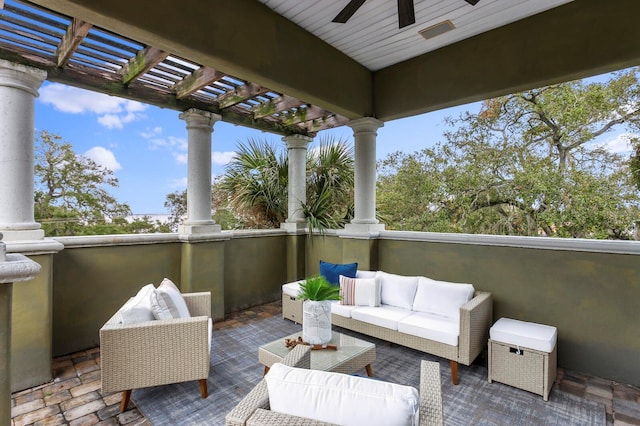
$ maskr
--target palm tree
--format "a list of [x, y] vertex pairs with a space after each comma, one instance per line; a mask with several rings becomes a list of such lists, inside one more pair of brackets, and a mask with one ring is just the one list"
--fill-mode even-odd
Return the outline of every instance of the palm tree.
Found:
[[[288, 163], [286, 154], [266, 140], [250, 139], [245, 143], [239, 144], [236, 156], [227, 167], [222, 180], [222, 186], [231, 196], [230, 202], [237, 215], [242, 217], [247, 227], [260, 228], [269, 228], [278, 227], [287, 217], [287, 201]], [[319, 148], [307, 150], [307, 202], [301, 206], [311, 228], [320, 230], [339, 227], [353, 215], [353, 150], [346, 141], [329, 138], [321, 138]]]

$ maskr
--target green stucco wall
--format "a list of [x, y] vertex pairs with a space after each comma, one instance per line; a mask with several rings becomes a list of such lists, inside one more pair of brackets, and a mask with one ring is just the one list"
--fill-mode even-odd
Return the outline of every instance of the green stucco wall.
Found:
[[81, 248], [67, 248], [56, 254], [54, 259], [53, 292], [53, 356], [62, 355], [99, 345], [98, 331], [102, 326], [128, 298], [134, 296], [143, 285], [150, 283], [159, 284], [164, 277], [170, 278], [180, 285], [180, 244], [167, 243]]
[[552, 325], [558, 327], [558, 363], [561, 367], [619, 381], [623, 383], [640, 384], [640, 369], [636, 366], [640, 355], [640, 330], [638, 319], [638, 302], [640, 298], [640, 259], [635, 255], [458, 244], [381, 240], [379, 248], [380, 269], [388, 272], [412, 275], [424, 275], [435, 279], [471, 283], [478, 289], [492, 292], [494, 302], [494, 320], [506, 317]]
[[281, 298], [281, 285], [287, 282], [287, 236], [283, 235], [251, 238], [237, 238], [227, 242], [225, 252], [225, 307], [227, 313]]
[[52, 332], [52, 271], [53, 255], [34, 255], [29, 258], [41, 265], [41, 272], [32, 280], [13, 284], [11, 347], [11, 387], [12, 391], [20, 390], [49, 381], [52, 377]]

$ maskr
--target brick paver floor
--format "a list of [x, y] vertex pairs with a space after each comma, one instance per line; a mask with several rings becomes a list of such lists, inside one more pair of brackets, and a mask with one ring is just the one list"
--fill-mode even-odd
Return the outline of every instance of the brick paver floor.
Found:
[[[131, 402], [126, 412], [119, 413], [121, 393], [102, 394], [101, 390], [100, 373], [100, 356], [99, 347], [53, 359], [53, 382], [12, 394], [12, 426], [52, 426], [57, 425], [86, 426], [90, 425], [109, 426], [125, 425], [134, 426], [151, 425]], [[557, 381], [554, 385], [558, 390], [570, 393], [579, 397], [604, 403], [606, 410], [608, 424], [618, 426], [633, 425], [640, 426], [640, 388], [573, 372], [566, 370], [558, 369]], [[265, 318], [281, 314], [281, 302], [278, 301], [231, 314], [223, 321], [216, 321], [213, 329], [235, 328]]]

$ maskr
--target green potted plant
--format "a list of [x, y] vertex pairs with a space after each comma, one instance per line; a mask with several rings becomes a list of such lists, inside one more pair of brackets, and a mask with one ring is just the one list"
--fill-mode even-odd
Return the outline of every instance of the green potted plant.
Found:
[[332, 336], [331, 327], [331, 300], [340, 300], [340, 288], [332, 285], [322, 276], [314, 276], [305, 280], [300, 286], [300, 292], [299, 297], [303, 302], [303, 319], [302, 323], [303, 329], [302, 338], [304, 342], [311, 344], [318, 344], [325, 345], [330, 341]]

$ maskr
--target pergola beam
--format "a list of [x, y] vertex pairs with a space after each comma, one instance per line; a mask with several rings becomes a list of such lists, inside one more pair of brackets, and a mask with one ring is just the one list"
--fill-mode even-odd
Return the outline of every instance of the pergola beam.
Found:
[[80, 20], [76, 18], [74, 18], [71, 24], [68, 28], [58, 47], [54, 56], [58, 67], [63, 67], [67, 65], [71, 57], [88, 33], [92, 26], [91, 24]]
[[159, 63], [163, 61], [170, 54], [152, 46], [148, 46], [137, 53], [135, 57], [131, 58], [122, 68], [120, 72], [123, 84], [127, 85], [140, 76], [143, 75]]
[[225, 74], [209, 67], [203, 67], [198, 69], [173, 86], [174, 91], [178, 100], [187, 97], [210, 84], [223, 78]]

